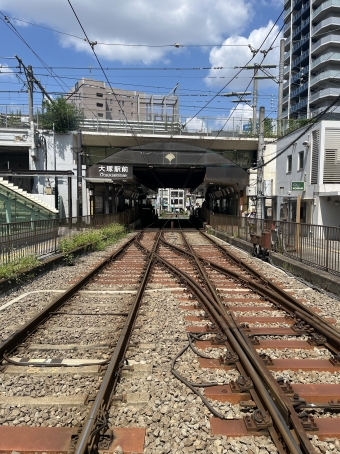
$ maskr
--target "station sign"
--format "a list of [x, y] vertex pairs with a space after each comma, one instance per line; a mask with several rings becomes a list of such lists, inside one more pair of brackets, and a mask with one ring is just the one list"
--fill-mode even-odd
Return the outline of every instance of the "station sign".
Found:
[[291, 182], [291, 190], [294, 191], [304, 191], [305, 189], [305, 183], [302, 181], [298, 181], [300, 182]]
[[113, 164], [98, 164], [90, 167], [88, 171], [88, 176], [91, 178], [99, 178], [117, 180], [133, 179], [133, 170], [132, 166]]

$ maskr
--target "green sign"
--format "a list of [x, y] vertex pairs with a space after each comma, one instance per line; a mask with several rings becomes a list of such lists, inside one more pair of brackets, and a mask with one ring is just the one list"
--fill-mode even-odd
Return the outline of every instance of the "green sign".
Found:
[[301, 182], [292, 182], [291, 185], [291, 190], [294, 191], [303, 191], [305, 190], [304, 183], [304, 182], [299, 181]]

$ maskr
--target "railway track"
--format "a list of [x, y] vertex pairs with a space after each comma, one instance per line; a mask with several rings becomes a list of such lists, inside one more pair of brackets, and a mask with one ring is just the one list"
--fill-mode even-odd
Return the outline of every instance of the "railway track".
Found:
[[[131, 452], [146, 453], [177, 452], [318, 453], [323, 445], [332, 452], [340, 452], [340, 425], [338, 420], [340, 385], [336, 383], [308, 384], [308, 375], [318, 372], [340, 377], [340, 333], [334, 326], [334, 320], [325, 320], [272, 280], [267, 279], [219, 243], [198, 230], [150, 229], [133, 237], [120, 249], [78, 279], [73, 280], [70, 287], [41, 312], [0, 344], [2, 392], [0, 396], [1, 407], [0, 452]], [[304, 376], [305, 383], [292, 383], [288, 378], [297, 373]], [[13, 396], [13, 384], [19, 384]], [[173, 219], [174, 226], [181, 221]]]

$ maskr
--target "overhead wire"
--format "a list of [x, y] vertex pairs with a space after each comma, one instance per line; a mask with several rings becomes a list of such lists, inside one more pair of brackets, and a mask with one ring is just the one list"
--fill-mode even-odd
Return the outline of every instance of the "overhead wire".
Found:
[[[113, 95], [117, 102], [119, 107], [121, 107], [121, 104], [116, 94], [113, 89], [105, 71], [102, 66], [101, 62], [94, 49], [94, 44], [90, 41], [84, 28], [72, 4], [70, 0], [67, 0], [69, 5], [73, 12], [79, 25], [82, 30], [87, 41], [90, 46], [95, 57], [99, 65], [102, 69], [102, 71], [107, 82], [108, 83]], [[125, 111], [121, 109], [124, 117], [128, 125], [140, 151], [146, 164], [149, 165], [149, 164], [145, 156], [145, 154], [141, 148], [140, 144], [131, 124], [127, 118]], [[163, 186], [153, 171], [152, 170], [153, 175], [162, 188]]]
[[[63, 80], [51, 69], [49, 67], [44, 61], [34, 50], [23, 37], [9, 20], [7, 16], [5, 16], [0, 10], [0, 16], [1, 14], [0, 20], [19, 38], [31, 51], [42, 64], [45, 69], [50, 73], [49, 76], [53, 77], [62, 90], [64, 90], [63, 89], [62, 85], [58, 82], [58, 78], [63, 83], [65, 87], [69, 90], [69, 88]], [[91, 110], [89, 107], [84, 104], [84, 105], [90, 112]]]
[[[255, 54], [255, 51], [252, 58], [244, 66], [250, 65], [249, 64], [255, 57], [259, 52], [261, 48], [264, 44], [268, 38], [284, 12], [284, 10], [283, 10], [275, 22], [260, 46], [257, 50]], [[222, 128], [219, 129], [215, 137], [214, 137], [206, 148], [207, 152], [211, 146], [217, 139], [222, 132], [232, 116], [232, 113], [231, 113], [224, 124], [223, 124]], [[280, 34], [284, 26], [285, 25], [283, 25], [280, 30], [279, 30], [272, 43], [273, 44], [276, 40]], [[245, 92], [247, 91], [250, 85], [254, 78], [254, 76], [253, 76], [244, 91]], [[265, 53], [260, 64], [261, 65], [268, 53]], [[238, 107], [241, 102], [240, 100], [235, 107]], [[238, 73], [238, 74], [243, 70], [243, 66]], [[201, 156], [196, 163], [202, 158], [202, 156]], [[270, 49], [273, 47], [271, 46], [268, 48]]]
[[[180, 43], [158, 45], [140, 44], [116, 43], [112, 43], [102, 42], [96, 41], [96, 45], [118, 46], [127, 47], [139, 47], [158, 48], [173, 47], [177, 48], [184, 47], [249, 47], [245, 44], [178, 44]], [[56, 33], [61, 34], [72, 37], [78, 39], [82, 41], [86, 41], [85, 39], [79, 36], [70, 33], [64, 32], [24, 20], [9, 16], [4, 17], [11, 19], [31, 25], [37, 27], [45, 29]]]

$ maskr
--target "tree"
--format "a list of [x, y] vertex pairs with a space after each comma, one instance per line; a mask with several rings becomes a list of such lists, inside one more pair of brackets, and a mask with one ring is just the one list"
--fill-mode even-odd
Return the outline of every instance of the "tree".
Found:
[[79, 123], [83, 120], [84, 116], [82, 111], [72, 104], [66, 102], [66, 99], [62, 97], [59, 97], [52, 101], [53, 102], [44, 101], [43, 105], [45, 112], [41, 115], [40, 119], [42, 128], [47, 129], [53, 129], [53, 123], [55, 132], [60, 133], [65, 133], [71, 131], [77, 130], [79, 127]]

